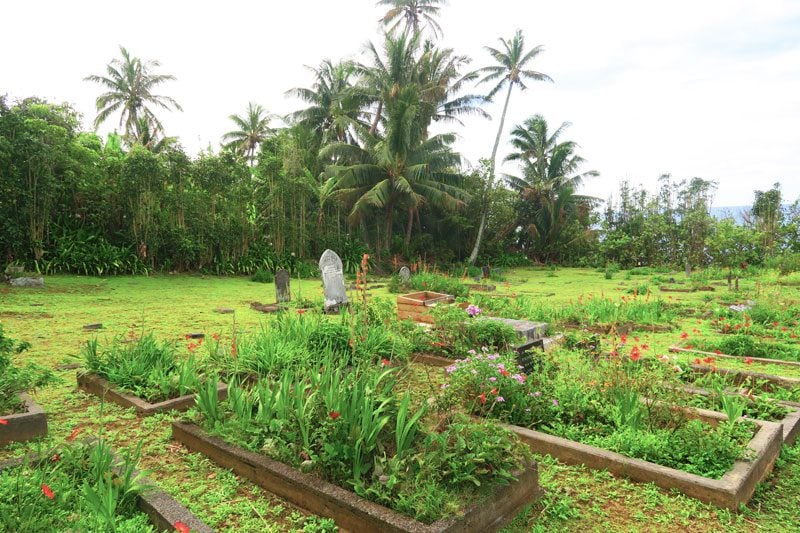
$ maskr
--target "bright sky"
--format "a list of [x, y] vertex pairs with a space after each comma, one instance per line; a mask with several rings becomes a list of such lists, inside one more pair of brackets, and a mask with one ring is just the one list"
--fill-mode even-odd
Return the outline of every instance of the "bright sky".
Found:
[[[720, 182], [714, 205], [749, 205], [755, 189], [767, 189], [780, 180], [787, 202], [800, 197], [800, 2], [795, 0], [676, 0], [658, 3], [635, 0], [532, 2], [513, 0], [451, 0], [439, 19], [444, 31], [444, 44], [472, 57], [474, 67], [491, 63], [482, 46], [499, 46], [499, 37], [510, 38], [516, 29], [523, 29], [527, 47], [543, 44], [546, 49], [531, 67], [553, 77], [555, 84], [535, 83], [512, 96], [500, 153], [502, 159], [510, 128], [536, 112], [544, 115], [553, 128], [566, 120], [573, 124], [564, 137], [578, 142], [590, 168], [602, 174], [585, 185], [584, 192], [606, 199], [624, 178], [653, 190], [658, 176], [669, 171], [676, 178], [702, 177]], [[232, 128], [227, 116], [244, 111], [250, 99], [281, 115], [299, 108], [300, 102], [284, 97], [287, 88], [311, 85], [312, 76], [302, 65], [317, 66], [322, 59], [358, 58], [365, 41], [380, 40], [377, 21], [382, 12], [372, 0], [258, 2], [237, 0], [188, 2], [140, 0], [136, 2], [42, 0], [35, 2], [8, 2], [3, 6], [0, 39], [0, 92], [16, 98], [34, 95], [72, 103], [84, 116], [84, 124], [90, 128], [99, 87], [81, 80], [88, 74], [103, 74], [105, 65], [117, 56], [120, 43], [141, 59], [159, 59], [162, 71], [178, 77], [162, 89], [181, 103], [185, 112], [161, 115], [168, 134], [178, 136], [190, 154], [210, 145], [217, 149], [221, 135]], [[471, 164], [490, 153], [501, 111], [502, 98], [488, 108], [493, 121], [473, 119], [446, 128], [460, 135], [457, 148]], [[115, 122], [109, 121], [100, 133], [113, 129]], [[502, 171], [515, 173], [513, 165], [505, 165]]]

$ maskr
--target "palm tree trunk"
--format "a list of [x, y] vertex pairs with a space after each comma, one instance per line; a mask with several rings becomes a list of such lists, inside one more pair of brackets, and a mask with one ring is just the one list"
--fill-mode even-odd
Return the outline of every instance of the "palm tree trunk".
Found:
[[406, 247], [408, 247], [410, 243], [414, 218], [414, 209], [410, 208], [408, 210], [408, 215], [407, 226], [406, 230], [405, 243]]
[[382, 114], [383, 102], [381, 98], [378, 104], [378, 108], [375, 115], [373, 122], [369, 131], [370, 134], [373, 135], [376, 133], [381, 114]]
[[483, 206], [478, 232], [474, 247], [469, 257], [468, 262], [472, 266], [475, 262], [478, 255], [484, 234], [485, 224], [489, 209], [489, 193], [493, 185], [495, 173], [496, 157], [508, 107], [511, 93], [513, 86], [513, 82], [509, 81], [509, 86], [496, 138], [491, 156], [490, 167], [490, 176], [484, 193]]

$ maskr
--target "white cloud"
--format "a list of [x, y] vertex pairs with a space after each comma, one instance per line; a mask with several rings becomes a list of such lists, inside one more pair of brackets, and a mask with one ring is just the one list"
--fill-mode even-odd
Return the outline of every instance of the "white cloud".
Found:
[[[800, 194], [800, 68], [800, 3], [787, 0], [697, 1], [680, 0], [666, 3], [633, 1], [532, 3], [509, 0], [451, 0], [442, 17], [446, 45], [473, 57], [476, 68], [489, 60], [482, 48], [522, 28], [529, 46], [546, 45], [533, 67], [554, 77], [555, 84], [533, 84], [528, 91], [513, 94], [505, 131], [534, 113], [542, 113], [554, 127], [566, 120], [573, 123], [566, 136], [578, 142], [589, 167], [603, 174], [588, 184], [585, 192], [606, 198], [622, 177], [654, 188], [657, 175], [669, 171], [677, 178], [698, 176], [719, 181], [716, 205], [749, 204], [754, 188], [764, 189], [780, 178], [786, 198], [794, 201]], [[288, 88], [308, 85], [312, 78], [302, 65], [316, 65], [324, 58], [355, 57], [367, 40], [377, 38], [378, 7], [366, 0], [271, 2], [178, 2], [142, 0], [134, 4], [99, 2], [70, 3], [53, 1], [15, 2], [3, 7], [4, 31], [0, 35], [0, 90], [16, 97], [36, 95], [74, 103], [90, 125], [98, 89], [81, 78], [101, 71], [121, 43], [140, 58], [161, 60], [163, 70], [179, 78], [163, 90], [180, 101], [186, 111], [163, 116], [168, 133], [179, 136], [191, 153], [217, 142], [230, 127], [226, 116], [243, 111], [249, 99], [260, 102], [272, 112], [283, 114], [294, 110], [299, 103], [283, 96]], [[458, 147], [472, 163], [490, 153], [502, 104], [501, 100], [488, 108], [495, 121], [468, 119], [464, 128], [452, 127], [460, 135]]]

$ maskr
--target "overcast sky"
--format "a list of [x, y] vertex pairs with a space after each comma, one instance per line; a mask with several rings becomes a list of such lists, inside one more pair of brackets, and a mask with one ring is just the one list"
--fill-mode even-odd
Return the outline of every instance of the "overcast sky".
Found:
[[[445, 45], [471, 57], [475, 67], [491, 63], [482, 46], [499, 46], [498, 37], [510, 38], [517, 28], [524, 32], [527, 48], [541, 44], [546, 49], [531, 66], [555, 79], [553, 84], [535, 83], [512, 96], [500, 153], [502, 159], [511, 127], [538, 112], [554, 127], [567, 120], [573, 124], [564, 137], [578, 142], [588, 166], [602, 174], [587, 183], [583, 192], [606, 199], [624, 178], [653, 190], [658, 176], [669, 172], [676, 178], [701, 177], [719, 182], [715, 206], [750, 204], [755, 189], [766, 189], [779, 180], [788, 202], [800, 197], [800, 0], [589, 1], [451, 0], [440, 18]], [[85, 127], [90, 128], [99, 87], [82, 80], [88, 74], [102, 74], [121, 44], [141, 59], [159, 59], [162, 71], [178, 77], [161, 90], [181, 102], [185, 112], [161, 115], [168, 134], [178, 136], [190, 154], [210, 145], [218, 149], [220, 136], [232, 128], [227, 116], [244, 112], [248, 101], [257, 101], [280, 116], [299, 108], [300, 102], [284, 97], [287, 88], [311, 85], [312, 77], [303, 65], [317, 66], [322, 59], [358, 58], [365, 42], [380, 39], [377, 20], [383, 11], [371, 0], [297, 0], [288, 2], [220, 1], [63, 2], [59, 1], [11, 1], [3, 4], [0, 37], [0, 92], [15, 98], [33, 95], [72, 103], [84, 116]], [[457, 147], [470, 164], [490, 153], [500, 115], [503, 98], [487, 108], [494, 120], [472, 119], [446, 128], [460, 135]], [[100, 133], [113, 129], [117, 121], [109, 121]], [[513, 165], [505, 165], [502, 171], [515, 173]]]

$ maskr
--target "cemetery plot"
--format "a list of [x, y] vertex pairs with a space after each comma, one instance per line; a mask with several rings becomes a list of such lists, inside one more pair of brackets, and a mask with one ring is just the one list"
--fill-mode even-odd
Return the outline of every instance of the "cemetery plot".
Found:
[[0, 414], [0, 446], [13, 442], [23, 442], [47, 435], [47, 416], [43, 409], [37, 404], [33, 400], [30, 396], [24, 393], [18, 393], [17, 396], [21, 405], [21, 411], [13, 414]]

